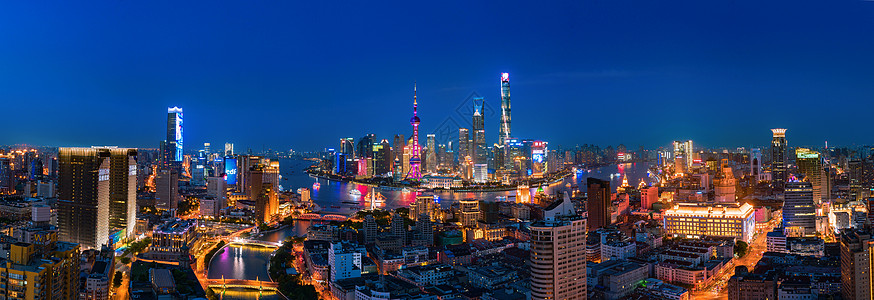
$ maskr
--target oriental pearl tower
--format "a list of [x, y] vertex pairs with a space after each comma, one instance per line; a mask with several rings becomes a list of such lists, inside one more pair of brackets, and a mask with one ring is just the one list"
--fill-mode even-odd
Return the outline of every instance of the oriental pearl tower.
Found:
[[410, 159], [410, 169], [407, 174], [405, 178], [406, 179], [414, 180], [418, 181], [422, 178], [421, 171], [421, 163], [420, 152], [421, 148], [418, 141], [418, 129], [420, 121], [419, 117], [417, 115], [417, 104], [416, 89], [416, 85], [414, 82], [414, 95], [413, 116], [410, 121], [413, 128], [413, 141], [411, 147], [412, 155]]

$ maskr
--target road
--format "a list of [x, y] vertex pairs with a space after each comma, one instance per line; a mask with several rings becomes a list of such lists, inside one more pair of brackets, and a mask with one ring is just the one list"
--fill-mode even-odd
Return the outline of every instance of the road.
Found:
[[[319, 295], [319, 299], [334, 299], [329, 289], [318, 282], [312, 279], [312, 272], [306, 268], [304, 257], [302, 251], [296, 251], [293, 255], [295, 258], [293, 262], [295, 269], [299, 272], [302, 284], [307, 285], [313, 285]], [[296, 249], [299, 247], [293, 247]]]
[[[758, 233], [749, 247], [746, 255], [742, 258], [738, 259], [734, 259], [734, 266], [745, 266], [751, 271], [762, 257], [762, 255], [767, 249], [766, 239], [767, 233], [774, 229], [768, 226], [766, 229]], [[723, 289], [727, 284], [728, 279], [735, 274], [733, 266], [719, 278], [715, 278], [712, 284], [707, 286], [703, 291], [691, 292], [692, 299], [728, 299], [727, 290]]]

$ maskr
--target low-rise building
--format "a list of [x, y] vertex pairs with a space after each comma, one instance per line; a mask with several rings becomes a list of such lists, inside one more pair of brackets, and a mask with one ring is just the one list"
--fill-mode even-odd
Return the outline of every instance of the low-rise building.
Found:
[[614, 259], [598, 263], [591, 263], [587, 264], [587, 277], [588, 290], [605, 299], [610, 300], [620, 299], [627, 296], [644, 283], [644, 280], [649, 277], [649, 271], [647, 266], [625, 260]]
[[679, 286], [669, 284], [654, 278], [649, 278], [644, 280], [643, 286], [637, 289], [642, 295], [650, 296], [654, 299], [683, 300], [689, 300], [691, 296], [688, 290]]
[[307, 240], [314, 241], [320, 241], [335, 242], [340, 241], [340, 230], [337, 226], [325, 224], [313, 224], [308, 227], [307, 232]]
[[444, 284], [447, 284], [450, 278], [452, 278], [454, 271], [450, 265], [439, 264], [435, 264], [420, 266], [416, 266], [399, 270], [397, 272], [397, 277], [403, 280], [419, 287], [432, 286]]
[[468, 282], [475, 287], [482, 288], [488, 290], [494, 290], [504, 286], [509, 283], [516, 280], [518, 277], [517, 271], [500, 265], [488, 265], [484, 266], [473, 266], [465, 268], [468, 272], [467, 273]]
[[196, 236], [196, 220], [186, 220], [176, 219], [167, 222], [157, 227], [152, 233], [152, 243], [146, 256], [151, 259], [169, 261], [177, 261], [183, 256], [189, 255], [188, 250], [191, 244], [193, 243]]
[[635, 242], [631, 241], [613, 241], [600, 245], [600, 256], [602, 261], [618, 259], [620, 260], [635, 257], [637, 253], [637, 246]]

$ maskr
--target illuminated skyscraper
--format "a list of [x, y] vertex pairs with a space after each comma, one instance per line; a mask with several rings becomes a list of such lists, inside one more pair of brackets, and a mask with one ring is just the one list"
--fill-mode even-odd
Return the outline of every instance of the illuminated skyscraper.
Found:
[[772, 176], [772, 181], [775, 187], [783, 187], [788, 178], [786, 170], [786, 153], [787, 141], [785, 137], [785, 133], [787, 129], [771, 129], [773, 134], [771, 147], [772, 153], [771, 162]]
[[674, 154], [673, 152], [675, 158], [682, 158], [682, 161], [685, 165], [685, 169], [688, 170], [691, 166], [693, 162], [693, 156], [694, 152], [693, 147], [693, 140], [688, 140], [686, 141], [674, 141], [673, 144], [674, 150]]
[[[391, 149], [392, 154], [390, 159], [394, 162], [396, 160], [401, 161], [403, 158], [405, 143], [404, 134], [394, 135], [393, 145]], [[392, 168], [393, 172], [401, 175], [405, 174], [403, 168], [404, 163], [400, 163], [397, 168]]]
[[458, 158], [458, 162], [460, 163], [464, 162], [467, 156], [470, 156], [470, 142], [469, 129], [465, 128], [459, 128], [458, 141], [458, 153], [457, 151]]
[[436, 134], [428, 134], [427, 137], [426, 144], [427, 148], [426, 153], [426, 168], [427, 172], [432, 173], [437, 173], [437, 159]]
[[264, 182], [258, 192], [258, 195], [255, 199], [255, 216], [257, 221], [261, 223], [269, 223], [274, 215], [278, 213], [279, 206], [278, 201], [277, 187], [270, 183]]
[[787, 236], [808, 236], [816, 233], [816, 224], [815, 207], [813, 197], [813, 186], [808, 182], [800, 182], [794, 181], [785, 183], [785, 198], [783, 208], [783, 228]]
[[374, 145], [374, 169], [375, 167], [374, 174], [383, 176], [391, 172], [393, 160], [392, 162], [391, 157], [391, 147], [387, 139], [383, 139], [380, 143]]
[[164, 148], [164, 167], [175, 166], [180, 166], [183, 159], [183, 118], [182, 109], [177, 107], [168, 108], [167, 127], [167, 133], [166, 144]]
[[804, 180], [812, 184], [813, 190], [813, 197], [814, 203], [821, 203], [823, 193], [822, 188], [822, 166], [819, 152], [804, 148], [796, 148], [796, 163], [799, 173], [804, 174]]
[[509, 139], [511, 135], [511, 113], [510, 96], [509, 73], [502, 73], [501, 78], [501, 118], [499, 136], [499, 144], [503, 145], [505, 140]]
[[232, 143], [225, 143], [224, 150], [225, 148], [224, 156], [230, 156], [234, 155], [234, 144]]
[[96, 148], [59, 148], [58, 215], [59, 239], [68, 242], [78, 243], [85, 249], [98, 249], [109, 241], [110, 202], [110, 157], [109, 153], [99, 153]]
[[413, 132], [412, 143], [411, 147], [412, 155], [409, 161], [410, 167], [405, 179], [417, 180], [421, 179], [421, 157], [420, 159], [421, 148], [419, 144], [418, 135], [418, 128], [420, 123], [420, 119], [417, 115], [417, 106], [416, 87], [414, 83], [414, 103], [413, 110], [414, 114], [411, 120], [411, 124], [413, 128]]
[[482, 97], [473, 98], [473, 106], [472, 127], [473, 141], [471, 150], [473, 159], [475, 164], [486, 164], [488, 156], [486, 145], [486, 141], [484, 127], [484, 101]]

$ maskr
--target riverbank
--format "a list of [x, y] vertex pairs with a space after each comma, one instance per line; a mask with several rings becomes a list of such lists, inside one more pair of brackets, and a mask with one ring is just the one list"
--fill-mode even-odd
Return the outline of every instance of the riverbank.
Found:
[[530, 187], [534, 187], [545, 184], [550, 185], [561, 181], [573, 175], [573, 171], [565, 169], [542, 178], [529, 179], [516, 185], [499, 185], [477, 186], [467, 186], [447, 189], [443, 188], [422, 188], [418, 183], [412, 182], [402, 182], [398, 183], [392, 182], [390, 178], [378, 178], [374, 177], [369, 180], [358, 179], [351, 177], [321, 172], [315, 168], [309, 168], [304, 171], [311, 176], [327, 180], [348, 183], [376, 188], [401, 190], [408, 189], [418, 191], [436, 191], [459, 192], [499, 192], [514, 191], [521, 185], [526, 185]]

